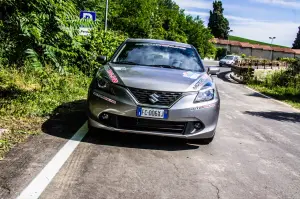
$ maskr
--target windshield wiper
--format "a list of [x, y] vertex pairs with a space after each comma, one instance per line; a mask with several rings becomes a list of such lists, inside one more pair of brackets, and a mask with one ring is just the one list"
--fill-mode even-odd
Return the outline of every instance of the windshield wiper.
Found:
[[112, 62], [115, 64], [124, 64], [135, 65], [139, 65], [137, 63], [129, 61], [122, 61], [118, 62]]
[[186, 70], [184, 69], [170, 65], [148, 65], [151, 66], [155, 67], [168, 68], [182, 70]]

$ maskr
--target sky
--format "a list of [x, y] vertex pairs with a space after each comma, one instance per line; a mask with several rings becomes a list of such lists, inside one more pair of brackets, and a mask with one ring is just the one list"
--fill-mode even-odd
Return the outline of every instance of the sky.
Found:
[[[291, 47], [296, 37], [300, 23], [300, 0], [222, 0], [223, 4], [225, 18], [229, 19], [230, 27], [233, 31], [230, 35], [238, 36], [246, 38], [270, 43], [271, 41], [268, 37], [276, 37], [273, 43], [286, 46]], [[213, 0], [174, 0], [181, 8], [185, 10], [185, 13], [194, 16], [200, 16], [206, 25], [207, 25], [209, 17], [209, 10], [212, 10], [212, 4]]]

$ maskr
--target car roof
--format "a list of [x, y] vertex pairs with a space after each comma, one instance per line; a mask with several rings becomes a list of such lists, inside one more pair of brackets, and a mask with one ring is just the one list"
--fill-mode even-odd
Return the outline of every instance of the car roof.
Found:
[[225, 55], [228, 56], [239, 57], [241, 56], [235, 55]]
[[172, 41], [163, 40], [149, 39], [137, 39], [129, 38], [131, 39], [127, 39], [126, 42], [130, 42], [147, 43], [152, 43], [159, 44], [170, 45], [182, 47], [188, 48], [193, 47], [189, 44], [183, 43]]

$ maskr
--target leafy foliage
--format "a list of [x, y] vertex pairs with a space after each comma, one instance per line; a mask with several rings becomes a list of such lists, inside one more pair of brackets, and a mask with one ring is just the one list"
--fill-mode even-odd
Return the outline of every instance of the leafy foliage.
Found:
[[293, 44], [293, 47], [291, 48], [296, 49], [300, 49], [300, 25], [298, 29], [299, 29], [299, 30], [297, 34], [297, 36]]
[[7, 115], [11, 116], [22, 117], [31, 116], [29, 117], [42, 116], [46, 116], [52, 113], [53, 110], [62, 103], [81, 99], [87, 96], [88, 87], [91, 80], [82, 73], [78, 71], [75, 73], [70, 73], [63, 75], [47, 66], [44, 68], [38, 68], [24, 67], [19, 69], [15, 69], [11, 67], [0, 67], [0, 116], [1, 118]]
[[267, 74], [263, 79], [255, 77], [248, 82], [251, 86], [260, 90], [271, 96], [272, 96], [280, 100], [282, 100], [286, 101], [296, 107], [300, 107], [300, 59], [295, 59], [297, 60], [289, 60], [289, 67], [285, 70], [280, 70]]
[[225, 57], [226, 55], [227, 49], [225, 48], [217, 48], [216, 57], [214, 57], [218, 60], [219, 60]]
[[[111, 32], [106, 33], [103, 32], [105, 1], [99, 0], [34, 0], [30, 1], [18, 0], [4, 0], [0, 2], [1, 12], [3, 16], [0, 20], [0, 63], [21, 66], [25, 63], [29, 64], [33, 67], [44, 67], [47, 65], [54, 65], [62, 74], [76, 66], [87, 74], [90, 74], [98, 65], [96, 59], [99, 53], [110, 56], [119, 44], [127, 37], [151, 38], [172, 40], [182, 42], [188, 42], [194, 45], [202, 56], [213, 54], [215, 50], [210, 41], [212, 37], [209, 30], [205, 28], [202, 21], [199, 17], [195, 18], [185, 15], [178, 5], [171, 0], [111, 0], [109, 10], [109, 28]], [[79, 10], [95, 10], [97, 13], [97, 22], [92, 22], [79, 19]], [[79, 27], [83, 25], [92, 28], [95, 30], [90, 37], [84, 37], [79, 35]]]
[[210, 16], [208, 26], [211, 30], [211, 31], [215, 38], [228, 39], [228, 32], [230, 29], [229, 25], [229, 21], [224, 17], [223, 12], [224, 10], [222, 6], [222, 2], [218, 0], [217, 0], [213, 2], [213, 11], [210, 11]]
[[89, 37], [77, 37], [76, 40], [78, 46], [72, 46], [71, 50], [77, 54], [77, 56], [69, 61], [69, 65], [77, 65], [78, 69], [85, 73], [85, 74], [92, 75], [94, 74], [95, 70], [101, 66], [97, 61], [98, 55], [104, 55], [110, 58], [113, 54], [117, 48], [126, 38], [124, 34], [120, 32], [110, 31], [105, 32], [99, 28], [94, 28]]

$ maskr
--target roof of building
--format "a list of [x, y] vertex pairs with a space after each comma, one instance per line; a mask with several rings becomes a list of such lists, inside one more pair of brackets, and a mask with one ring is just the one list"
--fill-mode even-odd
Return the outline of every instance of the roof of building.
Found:
[[284, 50], [284, 52], [291, 53], [295, 53], [295, 52], [293, 49], [289, 48], [283, 48]]
[[299, 54], [300, 56], [300, 49], [294, 49], [292, 50], [296, 53], [294, 54]]
[[252, 44], [245, 42], [240, 42], [240, 46], [243, 47], [248, 48], [246, 47], [251, 48], [252, 48]]
[[260, 45], [258, 44], [252, 44], [252, 48], [257, 49], [262, 49], [264, 48]]
[[245, 48], [259, 49], [268, 50], [272, 50], [276, 52], [283, 52], [287, 53], [300, 54], [300, 49], [297, 49], [285, 48], [273, 46], [263, 45], [255, 44], [251, 44], [247, 42], [230, 41], [216, 38], [215, 38], [211, 41], [214, 43], [224, 45], [228, 45], [237, 46]]
[[263, 50], [267, 50], [271, 51], [272, 49], [272, 47], [267, 45], [261, 45], [263, 49]]

